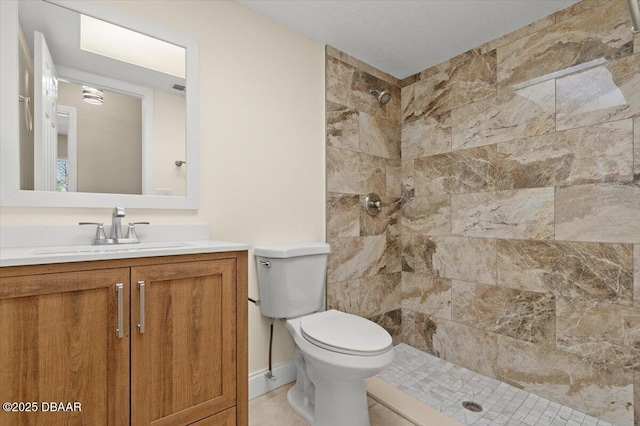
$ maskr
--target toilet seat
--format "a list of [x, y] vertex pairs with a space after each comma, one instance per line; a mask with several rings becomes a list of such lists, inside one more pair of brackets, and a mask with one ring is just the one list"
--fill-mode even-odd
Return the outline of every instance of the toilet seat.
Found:
[[301, 334], [306, 340], [315, 345], [331, 351], [349, 355], [368, 356], [374, 356], [384, 354], [392, 348], [392, 339], [388, 332], [377, 324], [364, 318], [334, 310], [328, 310], [301, 318], [300, 323]]

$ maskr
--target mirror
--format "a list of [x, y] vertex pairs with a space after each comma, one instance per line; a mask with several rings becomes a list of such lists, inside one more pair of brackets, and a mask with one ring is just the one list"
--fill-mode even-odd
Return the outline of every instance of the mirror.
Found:
[[21, 206], [111, 207], [115, 205], [136, 208], [197, 208], [197, 127], [198, 117], [197, 42], [182, 35], [97, 4], [74, 1], [2, 1], [1, 84], [3, 96], [0, 114], [2, 135], [2, 184], [1, 205]]

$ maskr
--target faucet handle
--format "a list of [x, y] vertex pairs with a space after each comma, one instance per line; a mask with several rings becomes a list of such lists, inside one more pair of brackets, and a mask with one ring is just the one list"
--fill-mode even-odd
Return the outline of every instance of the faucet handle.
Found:
[[137, 236], [135, 230], [135, 225], [148, 225], [151, 223], [149, 222], [130, 222], [128, 226], [128, 228], [127, 233], [125, 238], [130, 239], [136, 239], [137, 241]]
[[93, 242], [92, 241], [92, 245], [99, 244], [99, 241], [103, 241], [107, 239], [106, 236], [103, 223], [91, 222], [79, 222], [79, 225], [96, 225], [97, 227]]

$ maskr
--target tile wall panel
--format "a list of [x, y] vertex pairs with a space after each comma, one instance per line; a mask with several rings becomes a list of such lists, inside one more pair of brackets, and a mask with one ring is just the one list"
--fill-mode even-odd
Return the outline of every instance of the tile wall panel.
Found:
[[570, 185], [590, 183], [632, 180], [633, 170], [633, 121], [628, 119], [619, 121], [581, 128], [498, 144], [497, 185], [499, 189], [513, 189]]
[[555, 82], [551, 80], [511, 92], [500, 94], [483, 101], [477, 102], [455, 109], [451, 113], [452, 149], [455, 150], [491, 144], [548, 133], [555, 130]]
[[556, 191], [556, 240], [584, 241], [622, 242], [635, 243], [640, 242], [640, 181], [612, 183], [558, 187]]
[[633, 421], [633, 374], [624, 368], [596, 362], [559, 350], [504, 336], [498, 336], [498, 371], [497, 378], [525, 390], [575, 408], [618, 425], [631, 425]]
[[597, 61], [611, 60], [630, 55], [633, 50], [632, 34], [628, 29], [628, 12], [623, 1], [616, 0], [603, 4], [599, 7], [589, 9], [577, 15], [569, 17], [520, 39], [498, 48], [497, 80], [500, 90], [523, 87], [541, 79], [552, 79], [577, 67]]
[[588, 69], [556, 80], [557, 96], [557, 130], [562, 130], [633, 117], [640, 114], [640, 55], [636, 54], [597, 66]]
[[[327, 234], [332, 247], [327, 286], [329, 303], [343, 310], [361, 313], [387, 328], [394, 338], [445, 359], [619, 425], [640, 425], [639, 377], [640, 264], [640, 36], [632, 37], [625, 0], [584, 0], [399, 82], [336, 50], [327, 49]], [[377, 218], [366, 217], [361, 209], [363, 196], [374, 189], [383, 196], [383, 213]], [[382, 108], [367, 91], [371, 87], [389, 88], [393, 101]]]
[[451, 201], [451, 228], [452, 234], [457, 235], [477, 237], [496, 238], [547, 239], [552, 238], [554, 233], [553, 217], [554, 213], [554, 188], [537, 188], [534, 189], [463, 194], [453, 195]]
[[[327, 274], [327, 307], [363, 316], [378, 323], [390, 332], [397, 343], [401, 332], [402, 279], [400, 218], [402, 210], [401, 198], [407, 171], [401, 160], [400, 88], [396, 79], [370, 66], [331, 47], [327, 47], [326, 64], [326, 79], [327, 101], [326, 105], [327, 145], [326, 163], [327, 183], [326, 205], [327, 211], [327, 242], [331, 245]], [[381, 197], [381, 213], [377, 216], [369, 216], [363, 208], [365, 196], [373, 191]], [[381, 106], [374, 96], [369, 93], [370, 88], [391, 91], [391, 102]]]

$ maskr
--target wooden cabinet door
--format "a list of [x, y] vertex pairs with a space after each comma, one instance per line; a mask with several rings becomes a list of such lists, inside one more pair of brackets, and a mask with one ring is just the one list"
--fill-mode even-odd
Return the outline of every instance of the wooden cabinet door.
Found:
[[197, 422], [193, 423], [188, 426], [236, 426], [236, 408], [232, 407], [224, 411], [212, 416], [206, 418]]
[[[131, 371], [132, 400], [131, 405], [132, 425], [182, 425], [192, 423], [236, 404], [236, 259], [221, 259], [136, 267], [131, 268], [131, 302], [132, 306], [131, 335], [132, 366]], [[144, 325], [144, 331], [139, 330], [139, 325]]]
[[[24, 412], [12, 412], [0, 411], [0, 425], [129, 425], [129, 308], [128, 303], [129, 281], [129, 268], [57, 273], [13, 277], [4, 275], [0, 280], [0, 402], [35, 403], [38, 411]], [[123, 335], [120, 339], [116, 334], [119, 321], [119, 299], [121, 303]], [[117, 295], [116, 284], [121, 284], [121, 298]], [[21, 411], [29, 407], [24, 404], [15, 408]], [[61, 412], [59, 403], [63, 403], [65, 410]], [[52, 410], [52, 403], [56, 403], [56, 412]]]

